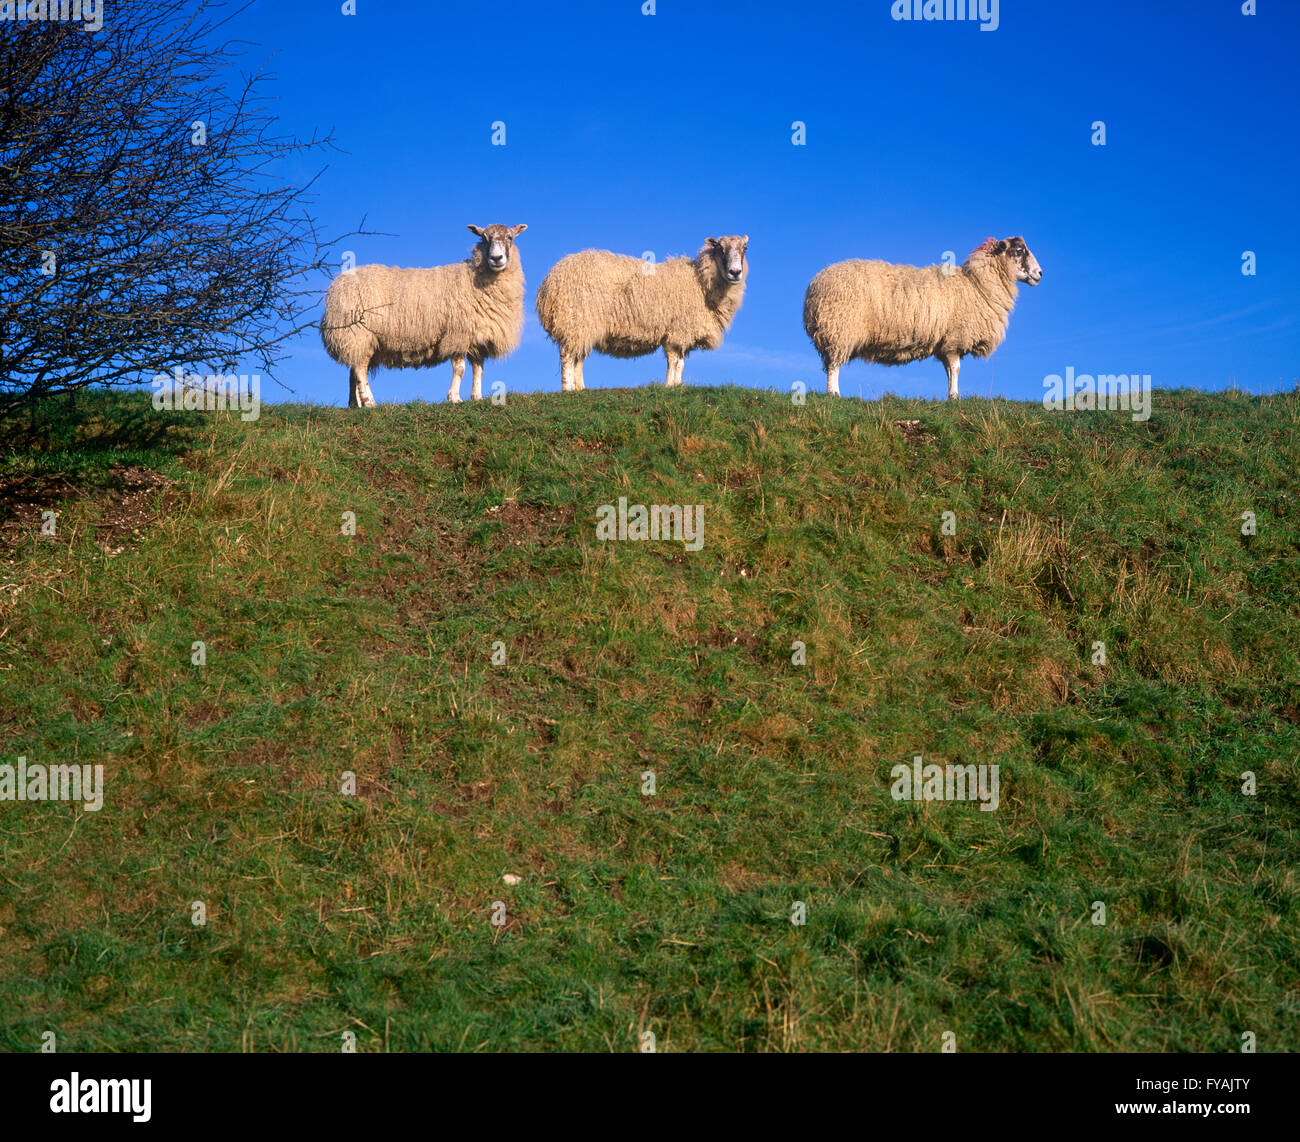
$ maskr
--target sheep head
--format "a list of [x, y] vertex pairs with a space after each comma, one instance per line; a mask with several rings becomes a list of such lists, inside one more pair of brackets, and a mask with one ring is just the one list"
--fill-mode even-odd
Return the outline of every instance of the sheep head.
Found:
[[472, 257], [473, 263], [476, 269], [485, 269], [495, 274], [504, 271], [510, 264], [514, 249], [514, 239], [527, 228], [526, 223], [510, 227], [498, 224], [494, 224], [484, 228], [468, 224], [467, 229], [479, 237], [480, 241], [475, 246]]
[[1017, 282], [1025, 282], [1034, 287], [1041, 281], [1042, 273], [1041, 267], [1028, 248], [1022, 237], [1016, 237], [1000, 240], [989, 237], [973, 251], [968, 261], [981, 257], [1005, 259], [1008, 267]]
[[706, 250], [715, 260], [721, 280], [730, 285], [742, 284], [746, 276], [748, 268], [746, 258], [748, 235], [743, 236], [726, 236], [716, 239], [711, 237], [706, 239]]

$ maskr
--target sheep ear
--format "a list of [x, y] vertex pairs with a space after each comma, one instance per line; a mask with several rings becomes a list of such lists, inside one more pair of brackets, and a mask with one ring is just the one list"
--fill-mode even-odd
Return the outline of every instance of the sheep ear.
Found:
[[705, 243], [711, 247], [716, 247], [718, 244], [718, 240], [712, 237], [707, 237]]
[[472, 225], [467, 225], [467, 229], [471, 232], [480, 237], [484, 236], [481, 228], [471, 224]]
[[743, 235], [741, 241], [742, 239], [742, 245], [747, 248], [748, 243], [749, 239], [748, 235]]
[[511, 235], [513, 238], [527, 229], [527, 224], [519, 224], [511, 228]]

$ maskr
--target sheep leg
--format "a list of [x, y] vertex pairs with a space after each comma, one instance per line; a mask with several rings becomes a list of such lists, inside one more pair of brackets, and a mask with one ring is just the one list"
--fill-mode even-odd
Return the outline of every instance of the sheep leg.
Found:
[[560, 361], [561, 365], [561, 384], [562, 392], [568, 392], [573, 390], [573, 374], [574, 366], [573, 359], [561, 353]]
[[471, 359], [472, 371], [472, 400], [482, 400], [482, 394], [483, 362], [480, 360]]
[[666, 386], [674, 386], [683, 384], [684, 360], [684, 355], [670, 349], [665, 349], [667, 364], [667, 371]]
[[840, 368], [838, 365], [828, 365], [826, 369], [827, 377], [827, 391], [828, 395], [840, 396], [840, 392], [838, 379]]
[[363, 365], [355, 368], [358, 403], [360, 407], [376, 407], [376, 402], [368, 383], [368, 368]]
[[959, 399], [958, 384], [958, 377], [961, 359], [956, 353], [939, 357], [945, 365], [948, 379], [948, 399]]
[[451, 402], [461, 402], [460, 390], [461, 383], [465, 370], [465, 357], [456, 357], [452, 359], [453, 371], [453, 376], [447, 399]]
[[361, 407], [360, 402], [358, 376], [357, 368], [349, 368], [349, 395], [348, 408], [355, 408]]
[[575, 361], [574, 372], [574, 391], [584, 391], [583, 369], [584, 359], [579, 359]]

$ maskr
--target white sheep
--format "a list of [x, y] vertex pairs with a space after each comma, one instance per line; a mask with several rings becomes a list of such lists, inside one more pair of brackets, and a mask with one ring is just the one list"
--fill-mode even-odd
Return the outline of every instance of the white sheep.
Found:
[[682, 385], [685, 359], [690, 350], [718, 348], [743, 299], [747, 269], [747, 236], [709, 237], [695, 258], [673, 257], [657, 264], [601, 250], [589, 250], [563, 257], [546, 276], [538, 291], [536, 305], [539, 320], [560, 351], [562, 391], [583, 390], [583, 362], [594, 351], [621, 358], [641, 357], [663, 348], [667, 362], [667, 386]]
[[518, 347], [523, 325], [524, 276], [514, 240], [527, 226], [467, 226], [480, 240], [464, 262], [429, 268], [408, 268], [366, 264], [338, 275], [327, 292], [320, 330], [322, 341], [332, 359], [349, 367], [350, 390], [349, 407], [372, 407], [376, 404], [368, 382], [368, 369], [380, 366], [393, 368], [429, 366], [452, 360], [454, 374], [447, 399], [458, 402], [467, 357], [473, 367], [472, 398], [481, 400], [483, 360], [502, 358]]
[[1003, 340], [1020, 281], [1038, 285], [1043, 272], [1020, 236], [999, 241], [989, 238], [974, 250], [960, 268], [941, 266], [919, 267], [864, 260], [849, 260], [829, 266], [813, 278], [804, 297], [804, 327], [823, 361], [829, 395], [839, 395], [838, 374], [843, 364], [856, 359], [897, 366], [934, 355], [947, 369], [950, 399], [958, 398], [958, 375], [963, 355], [989, 356]]

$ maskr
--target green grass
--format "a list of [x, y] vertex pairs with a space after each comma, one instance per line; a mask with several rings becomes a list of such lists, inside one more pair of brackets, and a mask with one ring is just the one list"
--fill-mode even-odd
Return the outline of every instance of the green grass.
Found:
[[[5, 460], [6, 487], [59, 491], [58, 536], [42, 538], [30, 503], [11, 522], [0, 577], [0, 762], [104, 764], [105, 808], [0, 801], [0, 1049], [33, 1050], [54, 1029], [60, 1050], [328, 1050], [352, 1029], [362, 1050], [636, 1050], [648, 1030], [661, 1050], [937, 1050], [949, 1030], [962, 1051], [1238, 1051], [1244, 1030], [1267, 1052], [1300, 1047], [1297, 760], [1300, 750], [1300, 397], [1157, 392], [1148, 423], [1121, 413], [1056, 414], [1013, 401], [832, 401], [741, 389], [648, 389], [512, 397], [506, 407], [411, 404], [361, 411], [277, 405], [252, 424], [216, 414], [152, 415], [146, 397], [84, 397], [75, 416], [52, 410], [42, 442]], [[920, 753], [927, 762], [1000, 765], [1001, 807], [893, 801], [889, 769]], [[597, 542], [596, 508], [624, 495], [634, 502], [705, 504], [704, 545]], [[109, 532], [121, 464], [151, 467], [173, 482], [148, 493], [151, 520]], [[206, 902], [207, 926], [190, 923], [191, 901]], [[357, 796], [340, 795], [345, 770], [357, 774]], [[193, 641], [207, 643], [207, 665], [191, 665]], [[807, 924], [789, 923], [794, 901], [807, 902]]]

